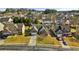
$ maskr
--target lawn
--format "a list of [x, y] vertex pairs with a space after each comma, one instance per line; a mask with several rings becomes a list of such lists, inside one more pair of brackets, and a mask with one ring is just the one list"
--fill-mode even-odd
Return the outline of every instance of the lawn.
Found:
[[51, 36], [46, 36], [44, 37], [37, 37], [37, 44], [47, 44], [56, 45], [60, 45], [58, 41], [57, 41], [55, 37], [52, 38]]
[[[43, 37], [37, 37], [37, 45], [40, 44], [46, 44], [57, 45], [61, 46], [59, 42], [58, 42], [54, 36], [53, 38], [50, 36], [47, 36]], [[79, 47], [79, 40], [73, 39], [76, 37], [65, 37], [64, 39], [68, 44], [70, 47]]]
[[4, 44], [28, 44], [30, 38], [31, 37], [27, 36], [26, 37], [21, 35], [18, 35], [14, 36], [9, 36], [5, 39]]
[[68, 45], [72, 47], [72, 46], [75, 47], [79, 47], [79, 40], [73, 38], [76, 38], [74, 37], [65, 37], [64, 39], [68, 44]]

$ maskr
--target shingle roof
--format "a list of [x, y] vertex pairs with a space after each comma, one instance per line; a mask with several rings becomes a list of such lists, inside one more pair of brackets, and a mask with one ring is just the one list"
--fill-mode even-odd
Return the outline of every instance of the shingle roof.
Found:
[[2, 24], [4, 24], [4, 29], [5, 29], [10, 32], [13, 33], [17, 33], [17, 29], [14, 23], [7, 22]]
[[0, 22], [8, 22], [9, 18], [0, 18]]

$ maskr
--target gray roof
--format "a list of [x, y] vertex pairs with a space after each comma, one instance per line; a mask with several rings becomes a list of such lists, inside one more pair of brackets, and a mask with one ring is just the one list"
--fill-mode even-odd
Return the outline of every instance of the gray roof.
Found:
[[23, 24], [22, 23], [18, 23], [17, 25], [18, 29], [22, 29]]
[[33, 27], [30, 32], [37, 32], [37, 30]]
[[43, 19], [43, 21], [51, 21], [51, 19], [45, 18], [47, 19]]
[[[7, 22], [2, 24], [4, 24], [4, 30], [7, 30], [8, 32], [13, 33], [17, 33], [18, 31], [14, 23]], [[5, 32], [6, 32], [7, 31], [5, 31]]]
[[0, 18], [0, 22], [8, 22], [9, 18]]
[[42, 26], [38, 29], [38, 33], [41, 34], [47, 34], [47, 32], [46, 32], [44, 27]]

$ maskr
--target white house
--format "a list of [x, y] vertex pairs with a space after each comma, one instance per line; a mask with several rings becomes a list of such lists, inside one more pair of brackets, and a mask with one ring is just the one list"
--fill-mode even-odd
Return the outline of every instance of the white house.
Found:
[[8, 22], [13, 22], [13, 19], [11, 18], [9, 18]]
[[69, 25], [70, 23], [70, 21], [68, 20], [66, 20], [65, 24]]
[[0, 31], [4, 30], [4, 24], [0, 23]]
[[22, 34], [25, 35], [25, 25], [23, 23], [22, 30]]

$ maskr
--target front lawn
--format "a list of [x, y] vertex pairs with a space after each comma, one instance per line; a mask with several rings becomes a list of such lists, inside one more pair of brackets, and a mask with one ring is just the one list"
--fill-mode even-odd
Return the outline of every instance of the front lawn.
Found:
[[60, 45], [58, 41], [57, 41], [55, 37], [47, 36], [43, 37], [37, 37], [37, 44], [49, 44], [56, 45]]
[[15, 36], [10, 36], [6, 38], [4, 42], [6, 44], [10, 44], [8, 43], [12, 44], [16, 44], [21, 43], [19, 44], [23, 43], [28, 44], [30, 39], [29, 35], [28, 37], [27, 35], [26, 37], [21, 35], [17, 35]]
[[75, 37], [65, 37], [64, 39], [68, 44], [71, 48], [72, 46], [75, 47], [79, 47], [79, 40], [76, 40]]

